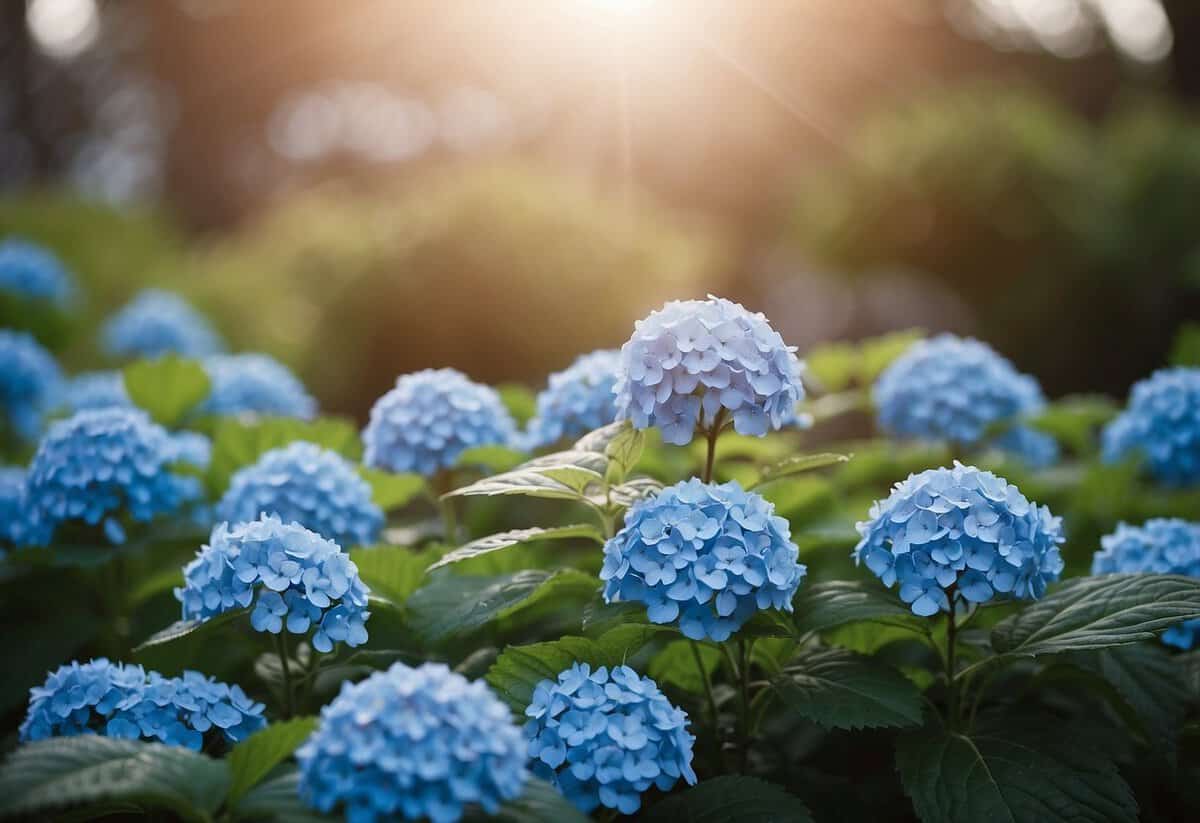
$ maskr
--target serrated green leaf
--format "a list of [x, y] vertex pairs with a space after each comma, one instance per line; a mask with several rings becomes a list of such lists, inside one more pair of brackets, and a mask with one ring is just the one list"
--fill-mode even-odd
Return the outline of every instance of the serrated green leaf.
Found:
[[140, 408], [144, 410], [157, 422], [169, 427], [177, 425], [187, 413], [199, 404], [208, 396], [210, 389], [210, 380], [204, 368], [199, 362], [170, 355], [151, 360], [141, 360], [126, 367], [122, 373], [126, 391], [132, 401]]
[[233, 809], [233, 819], [264, 823], [271, 820], [280, 823], [319, 823], [323, 821], [343, 821], [344, 815], [324, 815], [304, 803], [300, 794], [300, 780], [298, 770], [294, 767], [284, 769], [280, 773], [257, 785], [247, 793]]
[[625, 425], [606, 445], [604, 451], [608, 464], [604, 480], [611, 485], [621, 484], [636, 466], [644, 449], [645, 439], [644, 431], [636, 429], [626, 420]]
[[394, 473], [359, 465], [357, 472], [371, 486], [373, 503], [386, 512], [402, 507], [418, 496], [426, 487], [426, 480], [419, 475], [408, 473]]
[[610, 488], [607, 500], [598, 502], [609, 502], [627, 508], [642, 500], [655, 496], [663, 490], [663, 484], [652, 478], [633, 478]]
[[624, 431], [629, 424], [628, 421], [617, 421], [590, 432], [579, 439], [573, 446], [573, 450], [605, 454], [608, 445]]
[[548, 466], [537, 469], [540, 473], [555, 480], [582, 495], [589, 486], [604, 483], [604, 477], [591, 469], [575, 465], [567, 465], [565, 466]]
[[1038, 730], [1011, 724], [1006, 729], [978, 731], [969, 736], [933, 728], [901, 736], [896, 743], [896, 761], [902, 782], [922, 823], [960, 823], [965, 820], [1004, 823], [1132, 823], [1137, 820], [1137, 805], [1129, 789], [1110, 760], [1095, 747], [1078, 745], [1070, 734], [1043, 723]]
[[595, 526], [588, 524], [577, 524], [547, 529], [538, 527], [512, 530], [492, 535], [472, 541], [448, 553], [428, 568], [429, 573], [439, 568], [516, 545], [532, 542], [548, 540], [559, 540], [575, 538], [586, 538], [602, 544], [603, 536]]
[[771, 685], [781, 702], [788, 710], [824, 727], [847, 729], [914, 726], [921, 723], [922, 709], [920, 693], [914, 685], [898, 671], [871, 658], [843, 649], [833, 648], [808, 652], [792, 660], [781, 674], [772, 679]]
[[356, 565], [360, 578], [374, 594], [384, 598], [397, 606], [402, 606], [409, 596], [420, 587], [429, 565], [437, 560], [440, 553], [436, 548], [420, 551], [401, 546], [377, 546], [351, 549], [350, 558]]
[[25, 817], [33, 820], [47, 817], [56, 810], [95, 804], [128, 803], [143, 808], [167, 810], [183, 820], [209, 821], [224, 799], [230, 778], [225, 763], [183, 748], [139, 741], [121, 740], [95, 735], [57, 738], [24, 744], [9, 756], [0, 770], [0, 818]]
[[153, 635], [133, 650], [134, 657], [144, 666], [166, 675], [175, 675], [192, 665], [205, 647], [220, 647], [220, 635], [227, 631], [236, 631], [240, 624], [249, 625], [249, 607], [226, 612], [204, 620], [178, 621]]
[[216, 421], [208, 478], [209, 486], [217, 496], [224, 493], [232, 476], [237, 470], [253, 463], [264, 453], [296, 441], [308, 441], [336, 452], [350, 460], [357, 461], [361, 455], [361, 444], [357, 429], [351, 422], [337, 418], [320, 418], [311, 422], [289, 418], [269, 418], [247, 421], [223, 416]]
[[289, 757], [314, 731], [318, 722], [316, 717], [302, 717], [270, 725], [235, 746], [228, 759], [231, 781], [227, 799], [229, 805], [234, 805], [273, 769]]
[[474, 810], [462, 819], [468, 823], [474, 823], [484, 821], [503, 821], [507, 823], [586, 823], [591, 819], [582, 813], [556, 789], [548, 783], [537, 778], [529, 778], [518, 797], [503, 804], [495, 815], [487, 815], [481, 810]]
[[[686, 640], [676, 640], [669, 643], [650, 661], [646, 674], [660, 684], [666, 683], [695, 694], [703, 694], [704, 685], [693, 648], [693, 642]], [[721, 653], [712, 646], [696, 644], [706, 674], [711, 677], [721, 660]]]
[[705, 781], [668, 797], [647, 810], [646, 819], [695, 823], [812, 823], [811, 814], [801, 800], [788, 793], [781, 787], [757, 778], [741, 776], [722, 776]]
[[535, 469], [519, 468], [513, 471], [492, 476], [449, 492], [445, 497], [466, 496], [494, 496], [517, 495], [551, 499], [578, 500], [582, 499], [582, 494], [569, 486]]
[[526, 456], [523, 452], [501, 445], [485, 445], [464, 450], [455, 461], [455, 467], [479, 467], [494, 473], [506, 472], [521, 464]]
[[804, 455], [795, 455], [763, 468], [757, 480], [746, 488], [753, 489], [786, 477], [841, 463], [845, 463], [852, 459], [852, 455], [832, 453], [819, 453]]
[[1018, 613], [1000, 622], [991, 632], [992, 647], [1000, 654], [1026, 656], [1102, 648], [1151, 640], [1160, 631], [1185, 620], [1200, 619], [1200, 579], [1173, 575], [1120, 574], [1070, 579], [1042, 599], [1031, 603]]
[[920, 631], [923, 627], [903, 602], [891, 592], [876, 581], [830, 581], [819, 583], [802, 585], [793, 601], [793, 621], [799, 633], [821, 633], [848, 624], [858, 622], [873, 622]]

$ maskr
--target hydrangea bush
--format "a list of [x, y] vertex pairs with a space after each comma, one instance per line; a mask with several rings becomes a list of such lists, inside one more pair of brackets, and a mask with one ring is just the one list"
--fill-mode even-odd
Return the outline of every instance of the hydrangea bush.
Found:
[[[1190, 734], [1196, 630], [1200, 629], [1200, 499], [1189, 485], [1195, 460], [1193, 370], [1162, 372], [1135, 388], [1127, 410], [1093, 397], [1046, 401], [1032, 380], [981, 343], [944, 337], [906, 347], [916, 334], [804, 352], [813, 372], [810, 397], [801, 381], [802, 362], [764, 317], [720, 298], [670, 303], [637, 324], [621, 352], [593, 352], [550, 379], [541, 396], [505, 390], [503, 396], [449, 368], [399, 376], [366, 425], [318, 415], [317, 403], [286, 368], [255, 355], [175, 357], [128, 365], [124, 372], [53, 377], [47, 404], [3, 393], [8, 423], [0, 447], [0, 613], [10, 647], [0, 711], [15, 747], [0, 766], [0, 818], [74, 820], [135, 810], [187, 820], [1187, 821], [1196, 817], [1189, 781], [1200, 765]], [[197, 351], [188, 321], [168, 314], [125, 324], [164, 327], [128, 351]], [[13, 404], [30, 407], [28, 433], [22, 440], [11, 419]], [[865, 437], [871, 416], [889, 436]]]
[[53, 253], [48, 250], [28, 242], [12, 239], [0, 242], [0, 292], [28, 301], [48, 303], [63, 308], [70, 302], [76, 291], [76, 286], [73, 277]]
[[62, 389], [62, 376], [55, 358], [29, 334], [0, 329], [0, 406], [8, 426], [19, 436], [27, 440], [34, 439], [42, 428], [43, 416], [55, 404]]

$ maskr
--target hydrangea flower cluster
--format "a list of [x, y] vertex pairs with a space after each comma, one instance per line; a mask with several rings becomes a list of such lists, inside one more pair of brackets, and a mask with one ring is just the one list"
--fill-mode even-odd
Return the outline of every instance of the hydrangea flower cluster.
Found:
[[111, 407], [130, 407], [134, 405], [127, 394], [122, 373], [115, 371], [96, 371], [80, 374], [69, 380], [64, 390], [63, 405], [72, 412]]
[[250, 620], [255, 631], [279, 634], [286, 625], [288, 633], [304, 635], [313, 630], [311, 645], [319, 652], [330, 652], [339, 641], [353, 648], [367, 642], [367, 588], [359, 578], [357, 567], [335, 543], [297, 524], [285, 524], [275, 515], [264, 515], [258, 519], [232, 526], [224, 522], [213, 528], [210, 538], [184, 570], [185, 585], [175, 590], [175, 596], [182, 604], [182, 618], [205, 620], [226, 611], [254, 606]]
[[157, 289], [145, 289], [108, 321], [103, 331], [103, 341], [107, 351], [115, 356], [152, 358], [171, 353], [186, 357], [204, 357], [218, 353], [224, 349], [222, 341], [206, 319], [177, 294]]
[[43, 414], [53, 406], [61, 389], [62, 376], [55, 358], [29, 334], [0, 329], [0, 407], [6, 416], [8, 423], [19, 436], [31, 440], [36, 438], [42, 426]]
[[338, 697], [322, 709], [319, 728], [295, 754], [300, 768], [302, 796], [310, 805], [326, 813], [344, 805], [346, 819], [358, 823], [401, 817], [409, 820], [428, 819], [436, 823], [452, 823], [461, 819], [468, 804], [479, 804], [488, 814], [496, 814], [502, 802], [518, 797], [527, 778], [521, 732], [512, 722], [510, 710], [481, 682], [471, 682], [441, 664], [427, 663], [415, 668], [398, 663], [357, 683], [344, 682]]
[[[1200, 524], [1176, 518], [1159, 518], [1149, 520], [1137, 527], [1121, 523], [1113, 533], [1101, 538], [1101, 549], [1093, 556], [1092, 574], [1134, 573], [1177, 574], [1200, 578]], [[1162, 635], [1163, 642], [1182, 649], [1194, 648], [1200, 640], [1200, 620], [1191, 620], [1170, 628]]]
[[19, 240], [8, 240], [0, 244], [0, 291], [23, 299], [46, 302], [61, 306], [69, 302], [75, 291], [74, 279], [56, 256], [44, 248]]
[[23, 468], [12, 466], [1, 466], [0, 471], [0, 557], [4, 556], [4, 547], [10, 548], [21, 544], [22, 523], [24, 518], [24, 492], [26, 472]]
[[195, 435], [173, 436], [138, 409], [111, 407], [80, 412], [69, 418], [55, 422], [41, 441], [29, 467], [26, 486], [28, 529], [26, 543], [38, 546], [48, 545], [59, 526], [78, 521], [93, 527], [102, 523], [109, 542], [120, 544], [126, 539], [121, 517], [125, 515], [137, 522], [148, 522], [160, 514], [173, 513], [202, 494], [198, 477], [173, 474], [168, 468], [175, 463], [192, 462], [199, 457]]
[[1015, 425], [993, 440], [992, 445], [998, 449], [1019, 459], [1029, 467], [1035, 469], [1046, 468], [1056, 463], [1060, 456], [1058, 442], [1050, 435], [1025, 425]]
[[1064, 566], [1058, 547], [1064, 540], [1060, 519], [1026, 499], [1015, 486], [994, 474], [955, 462], [954, 467], [927, 470], [896, 484], [888, 499], [873, 504], [868, 521], [856, 524], [861, 538], [853, 553], [855, 561], [865, 565], [890, 588], [899, 581], [901, 597], [917, 616], [929, 616], [951, 609], [950, 596], [956, 593], [971, 603], [985, 603], [998, 596], [1032, 600], [1043, 596], [1047, 584], [1057, 579]]
[[1170, 486], [1186, 486], [1200, 481], [1200, 368], [1172, 368], [1161, 370], [1134, 385], [1127, 409], [1110, 423], [1103, 432], [1103, 458], [1110, 462], [1119, 460], [1132, 453], [1139, 453], [1145, 458], [1149, 472], [1161, 482]]
[[558, 675], [557, 681], [543, 680], [536, 686], [532, 702], [524, 713], [530, 718], [524, 730], [535, 775], [551, 781], [572, 803], [587, 814], [601, 805], [630, 815], [640, 808], [642, 794], [653, 786], [667, 792], [682, 778], [691, 786], [698, 781], [691, 765], [694, 736], [687, 731], [688, 715], [670, 703], [652, 679], [640, 676], [628, 666], [592, 670], [588, 664], [576, 664]]
[[626, 513], [624, 527], [604, 545], [603, 581], [605, 602], [630, 601], [645, 603], [649, 620], [659, 624], [677, 623], [687, 638], [725, 641], [759, 610], [774, 608], [790, 612], [794, 595], [807, 570], [798, 560], [798, 547], [791, 541], [788, 521], [774, 514], [774, 506], [759, 495], [744, 491], [736, 481], [716, 486], [693, 479], [665, 489], [656, 496], [635, 503]]
[[620, 361], [620, 353], [612, 350], [602, 350], [580, 356], [571, 366], [550, 376], [547, 387], [537, 396], [535, 416], [529, 421], [525, 438], [529, 448], [537, 448], [553, 444], [567, 438], [575, 438], [613, 422], [616, 416], [616, 400], [614, 392]]
[[[942, 439], [966, 445], [982, 444], [991, 425], [1001, 421], [1016, 420], [1041, 408], [1046, 402], [1035, 379], [1017, 371], [1011, 362], [980, 341], [944, 334], [914, 344], [881, 374], [873, 388], [879, 425], [889, 433], [920, 438]], [[1021, 455], [1045, 464], [1050, 448], [1057, 459], [1057, 449], [1050, 438], [1027, 429], [1008, 440], [1002, 439], [994, 444], [1002, 448], [1015, 447]]]
[[394, 472], [414, 472], [428, 477], [454, 465], [462, 451], [479, 446], [513, 444], [516, 439], [516, 426], [498, 393], [491, 387], [475, 383], [453, 368], [421, 371], [399, 377], [395, 387], [380, 398], [371, 410], [369, 422], [363, 432], [365, 465]]
[[211, 382], [211, 393], [201, 406], [201, 412], [216, 415], [255, 414], [310, 419], [317, 414], [317, 404], [301, 382], [287, 367], [265, 354], [250, 353], [244, 354], [215, 356], [207, 359], [204, 364]]
[[81, 664], [73, 661], [50, 673], [43, 685], [32, 688], [28, 713], [20, 728], [21, 741], [94, 734], [133, 740], [145, 739], [200, 751], [206, 733], [216, 729], [227, 741], [238, 742], [266, 726], [263, 704], [254, 702], [236, 685], [228, 685], [193, 671], [185, 671], [181, 677], [168, 678], [137, 665], [114, 663], [102, 658]]
[[634, 333], [621, 349], [620, 371], [615, 387], [618, 419], [631, 419], [636, 428], [659, 427], [666, 442], [678, 445], [690, 443], [697, 429], [708, 430], [722, 412], [732, 417], [734, 429], [740, 434], [760, 436], [796, 421], [796, 405], [803, 399], [802, 364], [761, 313], [751, 313], [739, 304], [710, 296], [708, 300], [673, 301], [636, 324]]
[[295, 522], [343, 547], [369, 545], [376, 541], [383, 524], [383, 513], [373, 502], [371, 487], [357, 473], [352, 465], [338, 454], [312, 443], [297, 441], [284, 447], [266, 452], [255, 463], [236, 472], [216, 511], [218, 519], [234, 523], [255, 520], [263, 513], [276, 515], [285, 522]]

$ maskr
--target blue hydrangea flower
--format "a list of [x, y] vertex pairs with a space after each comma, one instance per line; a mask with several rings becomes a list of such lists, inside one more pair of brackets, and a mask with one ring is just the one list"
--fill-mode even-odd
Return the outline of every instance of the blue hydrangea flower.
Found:
[[301, 382], [289, 369], [268, 355], [251, 353], [210, 357], [204, 363], [212, 385], [210, 394], [200, 408], [205, 413], [219, 415], [255, 414], [310, 419], [317, 414], [317, 404]]
[[368, 589], [359, 577], [357, 567], [335, 543], [297, 524], [285, 524], [275, 515], [263, 515], [259, 519], [231, 526], [224, 522], [215, 527], [208, 542], [184, 569], [185, 585], [175, 590], [175, 596], [182, 604], [182, 618], [205, 620], [226, 611], [254, 606], [250, 620], [255, 631], [279, 634], [285, 626], [290, 634], [305, 635], [312, 631], [311, 645], [319, 652], [329, 652], [337, 642], [354, 648], [367, 642], [366, 626]]
[[697, 430], [709, 431], [720, 416], [731, 415], [734, 428], [739, 434], [760, 436], [796, 421], [795, 407], [804, 397], [801, 362], [761, 313], [751, 313], [737, 303], [710, 296], [708, 300], [673, 301], [636, 324], [632, 338], [622, 347], [619, 375], [615, 387], [618, 419], [631, 419], [636, 428], [659, 427], [666, 442], [678, 445], [688, 444]]
[[196, 456], [195, 435], [173, 436], [138, 409], [111, 407], [80, 412], [69, 418], [53, 423], [41, 441], [29, 468], [26, 487], [28, 524], [27, 544], [40, 546], [49, 544], [58, 528], [70, 523], [102, 525], [109, 542], [121, 543], [125, 541], [124, 517], [143, 524], [160, 515], [177, 512], [184, 504], [196, 500], [202, 492], [198, 478], [168, 471], [173, 464], [191, 462]]
[[1172, 368], [1161, 370], [1134, 385], [1127, 408], [1104, 429], [1102, 439], [1104, 460], [1111, 462], [1119, 460], [1130, 454], [1139, 454], [1145, 458], [1149, 472], [1163, 484], [1171, 486], [1186, 486], [1200, 481], [1200, 368]]
[[21, 545], [22, 526], [25, 514], [24, 503], [26, 470], [22, 468], [13, 466], [1, 466], [0, 471], [0, 558], [4, 555], [3, 549]]
[[62, 388], [62, 376], [55, 358], [29, 334], [0, 329], [0, 408], [6, 416], [8, 424], [19, 436], [31, 440], [36, 438], [42, 426], [43, 414], [52, 408]]
[[383, 513], [372, 501], [372, 490], [349, 462], [336, 453], [311, 443], [298, 441], [263, 454], [257, 462], [236, 472], [217, 508], [218, 519], [234, 523], [256, 520], [262, 513], [275, 514], [285, 522], [295, 522], [345, 547], [367, 545], [375, 543], [383, 524]]
[[631, 815], [641, 807], [641, 795], [653, 786], [668, 792], [681, 777], [692, 786], [698, 781], [692, 767], [694, 736], [687, 731], [688, 714], [671, 704], [651, 678], [641, 677], [628, 666], [591, 670], [590, 665], [577, 663], [553, 680], [543, 680], [536, 686], [532, 702], [524, 713], [530, 718], [524, 730], [535, 775], [551, 781], [572, 803], [587, 814], [601, 805]]
[[927, 470], [896, 484], [888, 499], [873, 504], [868, 521], [856, 524], [861, 538], [853, 553], [856, 563], [864, 564], [890, 588], [899, 581], [900, 595], [916, 615], [927, 616], [951, 609], [951, 597], [957, 594], [970, 603], [985, 603], [996, 597], [1035, 599], [1043, 595], [1047, 584], [1057, 579], [1064, 566], [1058, 547], [1064, 540], [1060, 519], [1026, 499], [1015, 486], [994, 474], [955, 462], [954, 467]]
[[0, 243], [0, 291], [22, 299], [48, 302], [60, 307], [67, 305], [75, 292], [74, 279], [54, 254], [43, 248], [27, 242], [11, 239]]
[[497, 392], [490, 387], [475, 383], [454, 369], [422, 370], [400, 377], [394, 388], [380, 398], [371, 410], [369, 422], [363, 432], [364, 462], [369, 466], [400, 473], [412, 472], [431, 477], [442, 469], [452, 467], [462, 452], [473, 447], [488, 445], [509, 445], [516, 440], [516, 426]]
[[[1046, 402], [1034, 377], [1019, 373], [1010, 362], [981, 341], [944, 334], [914, 344], [880, 375], [873, 387], [879, 425], [887, 432], [902, 436], [945, 440], [969, 446], [983, 445], [990, 426], [1001, 421], [1018, 420], [1041, 409]], [[993, 443], [997, 447], [1015, 449], [1019, 457], [1030, 458], [1042, 466], [1057, 460], [1057, 447], [1050, 437], [1025, 429]]]
[[177, 294], [157, 289], [145, 289], [107, 322], [103, 331], [103, 341], [107, 351], [115, 356], [152, 358], [171, 353], [186, 357], [204, 357], [221, 352], [224, 348], [222, 341], [206, 319]]
[[[1120, 523], [1114, 533], [1101, 538], [1101, 549], [1093, 556], [1092, 574], [1136, 573], [1175, 574], [1200, 578], [1200, 524], [1176, 518], [1150, 519], [1138, 527]], [[1162, 635], [1163, 642], [1182, 649], [1192, 649], [1200, 640], [1200, 620], [1191, 620], [1170, 628]]]
[[118, 371], [96, 371], [80, 374], [70, 379], [66, 384], [63, 395], [63, 405], [72, 413], [84, 410], [112, 407], [130, 407], [134, 405], [126, 392], [123, 375]]
[[302, 797], [315, 808], [327, 813], [342, 805], [347, 821], [362, 823], [399, 818], [451, 823], [461, 819], [468, 804], [479, 804], [487, 814], [496, 814], [502, 802], [518, 797], [527, 778], [521, 732], [512, 722], [510, 710], [480, 681], [473, 683], [441, 664], [427, 663], [413, 669], [398, 662], [358, 683], [344, 682], [338, 697], [322, 709], [319, 727], [296, 753], [300, 771]]
[[660, 624], [678, 623], [681, 632], [690, 639], [726, 640], [759, 610], [774, 608], [790, 612], [794, 595], [807, 570], [798, 560], [798, 547], [791, 541], [788, 521], [774, 514], [774, 506], [759, 495], [744, 491], [736, 481], [716, 486], [693, 479], [665, 489], [656, 496], [635, 503], [626, 513], [624, 527], [604, 545], [603, 581], [605, 602], [630, 601], [645, 603], [650, 621]]
[[1058, 461], [1060, 454], [1058, 442], [1050, 435], [1024, 425], [1017, 425], [1011, 427], [993, 440], [991, 445], [1000, 450], [1019, 459], [1029, 467], [1035, 469], [1047, 468]]
[[537, 396], [535, 416], [529, 421], [525, 440], [530, 449], [551, 445], [567, 438], [575, 438], [613, 422], [616, 416], [616, 398], [614, 392], [620, 361], [620, 353], [612, 350], [602, 350], [580, 356], [571, 366], [550, 376], [547, 387]]
[[43, 685], [32, 688], [28, 713], [20, 728], [20, 740], [27, 741], [92, 734], [133, 740], [145, 739], [200, 751], [206, 733], [214, 730], [230, 742], [238, 742], [266, 726], [263, 704], [254, 702], [236, 685], [228, 685], [193, 671], [185, 671], [181, 677], [168, 678], [137, 665], [114, 663], [102, 658], [81, 664], [73, 661], [50, 673]]

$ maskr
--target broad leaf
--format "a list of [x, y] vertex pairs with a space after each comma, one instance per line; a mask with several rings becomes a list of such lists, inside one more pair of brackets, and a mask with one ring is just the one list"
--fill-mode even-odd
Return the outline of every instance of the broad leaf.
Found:
[[662, 491], [663, 485], [655, 479], [638, 477], [628, 480], [621, 484], [610, 488], [607, 500], [601, 502], [609, 502], [627, 508], [642, 500], [655, 496]]
[[519, 426], [524, 426], [536, 413], [536, 395], [525, 386], [517, 383], [504, 383], [495, 387], [500, 396], [503, 403]]
[[179, 621], [156, 633], [132, 651], [138, 663], [166, 675], [175, 675], [190, 667], [206, 647], [219, 648], [221, 644], [220, 638], [223, 633], [236, 630], [239, 624], [249, 625], [248, 617], [250, 608], [229, 611], [204, 620]]
[[687, 640], [677, 640], [670, 643], [651, 660], [646, 674], [660, 684], [668, 683], [691, 693], [703, 694], [704, 685], [696, 658], [698, 651], [703, 670], [710, 678], [720, 662], [721, 654], [717, 649], [709, 645], [694, 644]]
[[523, 452], [500, 445], [485, 445], [467, 449], [460, 453], [455, 462], [455, 467], [479, 467], [493, 473], [509, 471], [523, 462], [526, 456]]
[[893, 593], [876, 581], [839, 581], [802, 585], [793, 601], [793, 618], [797, 631], [821, 633], [850, 623], [868, 621], [921, 631], [922, 625], [912, 614], [910, 609]]
[[587, 469], [593, 472], [598, 476], [602, 476], [606, 469], [608, 461], [604, 454], [591, 451], [569, 450], [544, 455], [530, 460], [522, 464], [520, 468], [540, 469], [571, 466]]
[[1051, 593], [998, 624], [991, 634], [992, 647], [1001, 654], [1030, 656], [1130, 644], [1153, 639], [1156, 633], [1185, 620], [1200, 618], [1200, 579], [1172, 575], [1121, 574], [1070, 579]]
[[811, 813], [802, 802], [779, 786], [753, 777], [737, 776], [722, 776], [705, 781], [668, 797], [647, 810], [646, 819], [660, 821], [685, 821], [689, 823], [798, 823], [812, 823]]
[[627, 420], [625, 425], [605, 446], [604, 453], [608, 461], [608, 465], [605, 475], [605, 481], [611, 485], [621, 484], [637, 464], [644, 449], [645, 439], [644, 431], [636, 429]]
[[295, 767], [287, 768], [251, 789], [233, 809], [233, 819], [249, 821], [277, 821], [281, 823], [317, 823], [321, 821], [344, 821], [344, 814], [324, 815], [305, 804], [301, 797], [299, 772]]
[[248, 421], [226, 417], [218, 419], [213, 437], [212, 456], [208, 476], [210, 488], [218, 495], [225, 491], [234, 472], [255, 462], [263, 453], [296, 441], [307, 441], [334, 451], [351, 460], [357, 460], [361, 454], [361, 444], [357, 429], [351, 422], [337, 418], [320, 418], [311, 422], [288, 418], [270, 418]]
[[1073, 452], [1085, 455], [1095, 451], [1095, 431], [1114, 416], [1119, 411], [1110, 398], [1097, 395], [1077, 395], [1062, 398], [1048, 405], [1027, 421], [1031, 426], [1051, 435], [1056, 439], [1069, 445]]
[[605, 454], [610, 443], [621, 435], [630, 425], [628, 421], [617, 421], [590, 432], [578, 440], [573, 446], [573, 450]]
[[359, 475], [371, 486], [373, 502], [385, 512], [402, 507], [419, 495], [426, 487], [426, 480], [419, 475], [408, 473], [399, 474], [361, 466], [357, 468]]
[[79, 737], [50, 739], [23, 745], [9, 756], [0, 770], [0, 817], [48, 818], [53, 811], [84, 805], [122, 803], [148, 809], [167, 810], [183, 820], [209, 821], [224, 799], [230, 778], [225, 763], [180, 747], [88, 735]]
[[544, 780], [531, 777], [527, 781], [520, 795], [515, 799], [502, 804], [500, 810], [493, 816], [478, 813], [466, 816], [463, 820], [472, 821], [478, 820], [501, 821], [508, 823], [587, 823], [591, 819], [581, 812], [556, 789]]
[[764, 468], [756, 481], [747, 488], [756, 488], [782, 478], [833, 465], [848, 462], [853, 455], [848, 455], [832, 453], [820, 453], [814, 454], [792, 456]]
[[822, 649], [804, 654], [790, 662], [781, 674], [771, 680], [772, 687], [786, 708], [810, 721], [829, 728], [850, 729], [920, 725], [922, 713], [921, 695], [913, 683], [896, 670], [872, 659], [843, 649]]
[[464, 496], [488, 496], [519, 495], [553, 499], [582, 500], [582, 494], [570, 486], [536, 469], [519, 468], [513, 471], [489, 477], [449, 492], [445, 497]]
[[123, 376], [126, 392], [134, 403], [148, 413], [157, 422], [172, 428], [181, 421], [187, 413], [199, 404], [208, 396], [210, 389], [210, 380], [203, 366], [196, 361], [169, 355], [160, 358], [135, 362], [124, 369]]
[[420, 587], [429, 565], [437, 560], [439, 553], [436, 549], [420, 551], [402, 546], [378, 546], [352, 549], [349, 556], [357, 567], [360, 578], [370, 589], [373, 594], [383, 597], [398, 606], [403, 605], [409, 596]]
[[1000, 823], [1135, 823], [1139, 808], [1116, 768], [1097, 747], [1080, 745], [1071, 734], [1051, 728], [1029, 728], [1010, 723], [1010, 728], [978, 731], [970, 735], [929, 729], [899, 737], [896, 744], [896, 760], [902, 783], [923, 823], [959, 823], [963, 821], [986, 821]]
[[439, 568], [516, 545], [530, 542], [579, 538], [587, 538], [603, 544], [603, 536], [595, 526], [588, 524], [578, 524], [553, 528], [542, 528], [538, 527], [513, 530], [492, 535], [470, 542], [448, 553], [427, 569], [431, 572]]
[[251, 736], [235, 746], [228, 759], [231, 776], [231, 783], [228, 794], [228, 804], [234, 805], [251, 789], [279, 764], [285, 760], [310, 736], [317, 726], [317, 719], [313, 717], [303, 717], [273, 724]]

